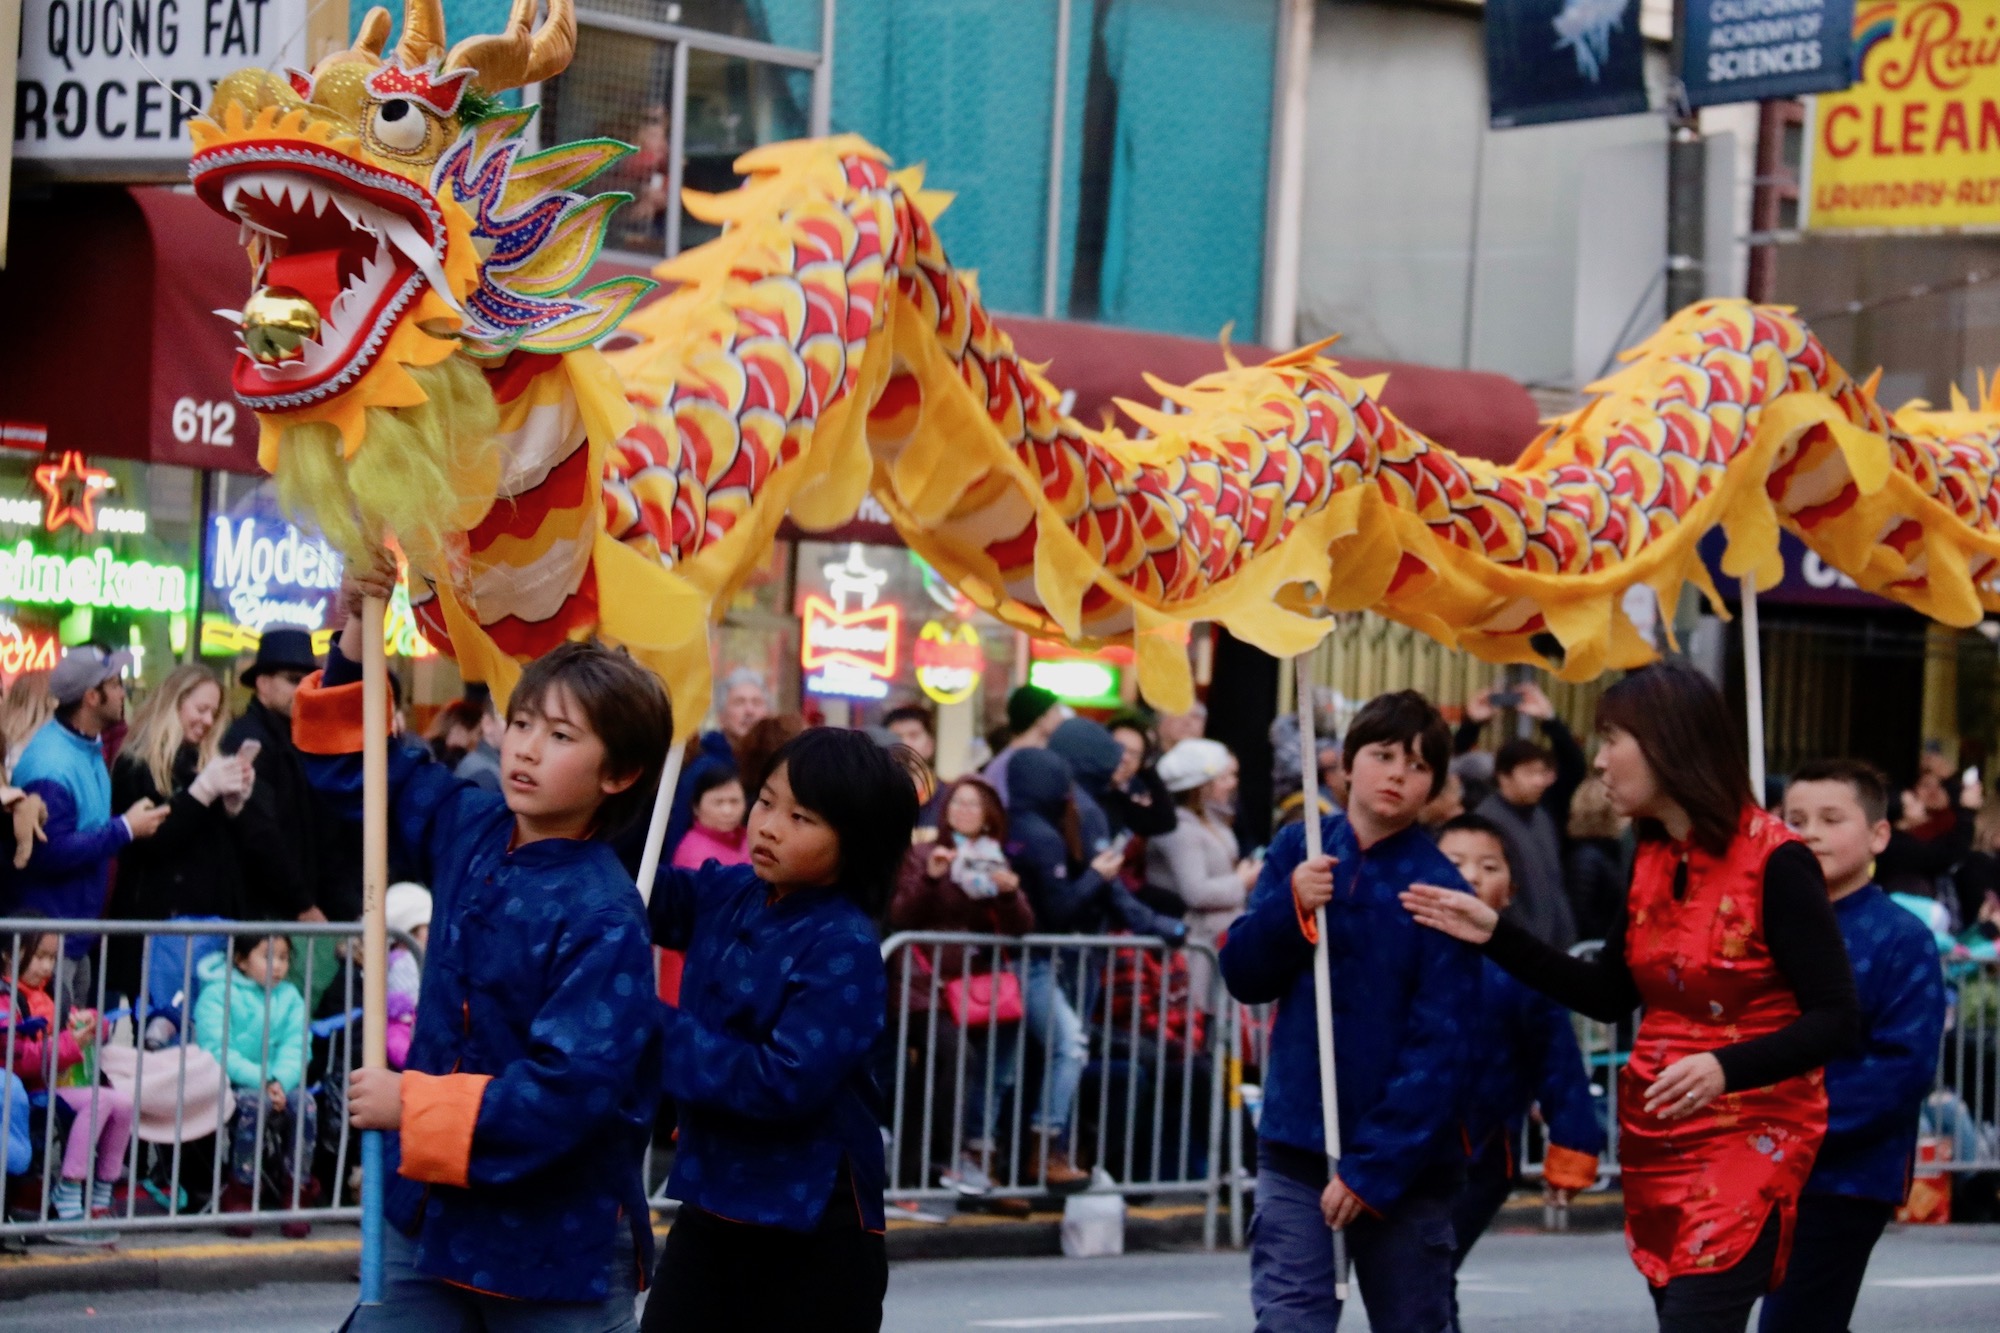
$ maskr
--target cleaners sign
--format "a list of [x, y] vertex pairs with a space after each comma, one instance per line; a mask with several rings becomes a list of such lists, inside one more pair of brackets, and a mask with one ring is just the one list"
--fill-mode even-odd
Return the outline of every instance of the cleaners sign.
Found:
[[1817, 98], [1805, 226], [1821, 230], [1930, 228], [1992, 225], [2000, 216], [2000, 0], [1893, 0], [1861, 4], [1855, 17], [1854, 58], [1858, 82], [1846, 91]]
[[52, 163], [182, 163], [191, 155], [188, 123], [206, 107], [215, 81], [244, 67], [308, 67], [307, 0], [23, 0], [12, 151], [18, 160]]
[[1684, 21], [1682, 78], [1690, 106], [1698, 106], [1796, 96], [1848, 88], [1852, 80], [1851, 61], [1854, 0], [1688, 0]]

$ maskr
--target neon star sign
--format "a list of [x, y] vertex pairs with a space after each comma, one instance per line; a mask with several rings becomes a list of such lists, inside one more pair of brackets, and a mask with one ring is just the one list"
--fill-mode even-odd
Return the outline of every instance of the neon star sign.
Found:
[[45, 463], [34, 468], [34, 480], [47, 496], [45, 528], [52, 533], [70, 523], [86, 533], [95, 533], [97, 529], [96, 500], [99, 492], [109, 489], [115, 484], [108, 472], [88, 465], [80, 451], [66, 451], [55, 463]]

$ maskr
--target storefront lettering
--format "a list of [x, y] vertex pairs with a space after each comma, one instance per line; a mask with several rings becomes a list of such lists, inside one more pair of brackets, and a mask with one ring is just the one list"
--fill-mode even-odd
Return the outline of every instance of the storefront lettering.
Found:
[[24, 539], [10, 551], [0, 548], [0, 601], [39, 605], [88, 606], [142, 612], [182, 613], [188, 609], [188, 572], [179, 568], [142, 561], [128, 562], [114, 558], [109, 550], [100, 548], [90, 555], [66, 557], [41, 553]]
[[[860, 544], [852, 544], [845, 560], [823, 566], [833, 600], [808, 594], [802, 601], [801, 665], [808, 674], [804, 685], [809, 692], [872, 699], [886, 698], [889, 680], [895, 677], [902, 608], [894, 603], [875, 605], [888, 573], [867, 565]], [[847, 608], [850, 597], [860, 602], [856, 609]]]

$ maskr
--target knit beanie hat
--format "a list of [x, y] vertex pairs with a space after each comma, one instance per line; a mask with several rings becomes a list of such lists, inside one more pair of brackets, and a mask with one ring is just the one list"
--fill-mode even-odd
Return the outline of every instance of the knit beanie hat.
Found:
[[1047, 689], [1033, 685], [1023, 685], [1015, 689], [1008, 697], [1006, 710], [1009, 728], [1016, 736], [1026, 732], [1058, 703], [1057, 697]]

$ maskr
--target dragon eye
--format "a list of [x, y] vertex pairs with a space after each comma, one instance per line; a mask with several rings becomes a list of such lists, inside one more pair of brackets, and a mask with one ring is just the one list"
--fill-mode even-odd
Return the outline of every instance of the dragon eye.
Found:
[[371, 133], [382, 145], [393, 150], [412, 151], [422, 147], [428, 137], [428, 127], [425, 116], [407, 99], [397, 98], [379, 104], [371, 115]]

